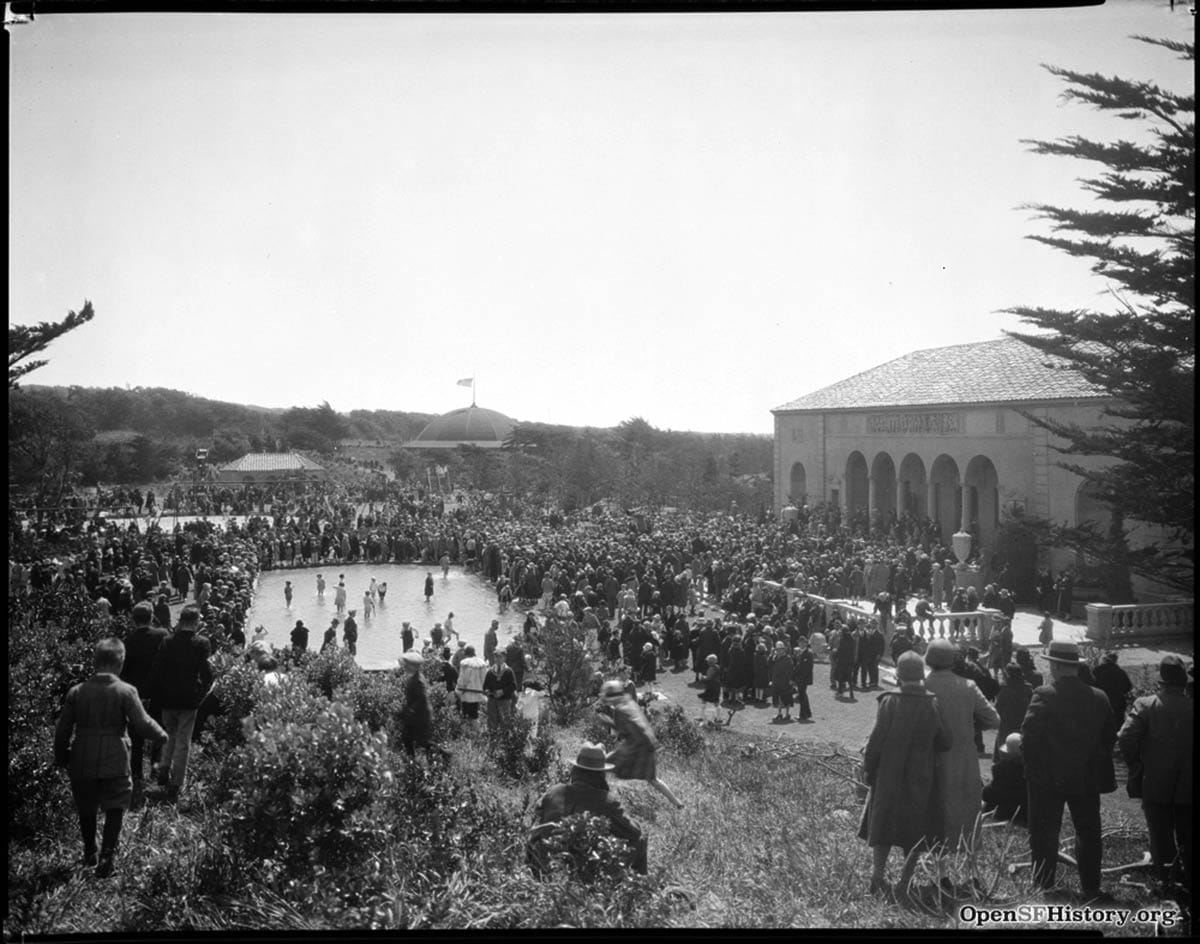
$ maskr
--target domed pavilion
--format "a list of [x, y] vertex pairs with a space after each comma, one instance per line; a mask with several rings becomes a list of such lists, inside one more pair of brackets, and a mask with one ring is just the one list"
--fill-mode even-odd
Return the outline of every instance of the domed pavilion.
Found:
[[414, 439], [404, 444], [406, 448], [421, 449], [448, 449], [463, 446], [473, 446], [486, 449], [500, 448], [509, 437], [516, 424], [514, 420], [499, 412], [472, 404], [468, 407], [453, 410], [433, 419]]

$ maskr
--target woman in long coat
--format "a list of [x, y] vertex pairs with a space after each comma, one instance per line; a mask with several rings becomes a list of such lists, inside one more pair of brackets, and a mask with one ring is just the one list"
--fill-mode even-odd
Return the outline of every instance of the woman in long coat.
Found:
[[743, 649], [741, 638], [734, 634], [727, 655], [727, 660], [725, 665], [724, 686], [727, 692], [728, 701], [739, 701], [743, 689], [747, 686], [748, 676], [746, 661], [746, 654]]
[[759, 641], [756, 646], [753, 658], [753, 684], [755, 700], [761, 702], [766, 700], [766, 691], [770, 682], [768, 652], [766, 643]]
[[957, 849], [962, 842], [971, 850], [976, 839], [982, 784], [974, 734], [976, 722], [983, 729], [999, 727], [1000, 718], [996, 710], [987, 700], [974, 682], [955, 675], [953, 671], [956, 649], [949, 640], [935, 639], [927, 648], [925, 660], [931, 671], [925, 682], [926, 688], [938, 697], [941, 713], [952, 739], [951, 749], [938, 758], [938, 787], [943, 803], [945, 832], [948, 848]]
[[1021, 668], [1016, 665], [1006, 665], [1004, 671], [1005, 679], [995, 700], [995, 707], [1000, 719], [992, 760], [999, 761], [1000, 751], [1008, 735], [1019, 731], [1032, 696], [1032, 688], [1024, 679]]
[[657, 777], [656, 760], [658, 744], [648, 720], [635, 700], [630, 696], [623, 683], [618, 680], [608, 680], [601, 688], [602, 707], [598, 715], [613, 727], [618, 738], [617, 747], [607, 755], [607, 762], [614, 764], [614, 774], [619, 779], [645, 780], [679, 809], [683, 805], [663, 781]]
[[[951, 746], [951, 737], [941, 716], [937, 698], [924, 688], [922, 657], [908, 651], [901, 656], [896, 667], [900, 690], [879, 695], [876, 721], [865, 750], [863, 768], [865, 781], [870, 787], [858, 834], [871, 846], [873, 855], [872, 893], [883, 892], [885, 865], [892, 846], [898, 846], [906, 856], [900, 879], [899, 889], [906, 890], [922, 849], [934, 847], [943, 837], [943, 805], [937, 790], [936, 757]], [[968, 746], [973, 742], [968, 731]]]

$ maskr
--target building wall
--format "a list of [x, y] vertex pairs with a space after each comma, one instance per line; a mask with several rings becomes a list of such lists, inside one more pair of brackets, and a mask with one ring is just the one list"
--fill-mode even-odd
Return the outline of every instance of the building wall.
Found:
[[[949, 498], [952, 479], [990, 494], [980, 495], [981, 509], [994, 518], [996, 510], [1021, 502], [1031, 513], [1075, 524], [1076, 498], [1082, 479], [1056, 466], [1058, 458], [1046, 433], [1016, 412], [1012, 405], [993, 404], [931, 408], [849, 410], [775, 414], [776, 507], [783, 508], [791, 497], [794, 463], [802, 463], [808, 503], [836, 500], [845, 512], [864, 503], [862, 479], [847, 475], [850, 456], [858, 452], [866, 466], [867, 492], [874, 476], [877, 508], [903, 510], [903, 478], [911, 479], [917, 510], [929, 514], [930, 479], [941, 478], [939, 517], [951, 533], [961, 524]], [[1034, 410], [1064, 421], [1092, 425], [1098, 420], [1100, 401], [1073, 401], [1039, 405]], [[1108, 460], [1083, 458], [1080, 465], [1100, 464]]]

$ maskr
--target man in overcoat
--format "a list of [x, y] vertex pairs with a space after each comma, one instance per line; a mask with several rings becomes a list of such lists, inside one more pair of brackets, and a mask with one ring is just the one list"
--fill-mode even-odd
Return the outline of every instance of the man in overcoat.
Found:
[[1083, 898], [1088, 901], [1101, 895], [1101, 861], [1102, 853], [1100, 794], [1115, 791], [1112, 751], [1117, 732], [1108, 699], [1100, 690], [1085, 684], [1079, 676], [1081, 663], [1078, 647], [1070, 641], [1052, 640], [1047, 650], [1051, 681], [1035, 690], [1021, 728], [1022, 741], [1029, 794], [1028, 818], [1034, 883], [1045, 890], [1055, 885], [1059, 840], [1064, 806], [1069, 808], [1076, 835], [1075, 849]]

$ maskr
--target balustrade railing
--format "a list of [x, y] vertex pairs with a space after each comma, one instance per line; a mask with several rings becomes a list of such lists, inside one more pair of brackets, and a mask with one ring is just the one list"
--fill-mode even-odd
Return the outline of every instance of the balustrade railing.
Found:
[[1086, 606], [1087, 625], [1086, 638], [1101, 642], [1120, 642], [1144, 637], [1189, 636], [1194, 633], [1194, 601], [1180, 601], [1150, 604], [1114, 605], [1090, 603]]

